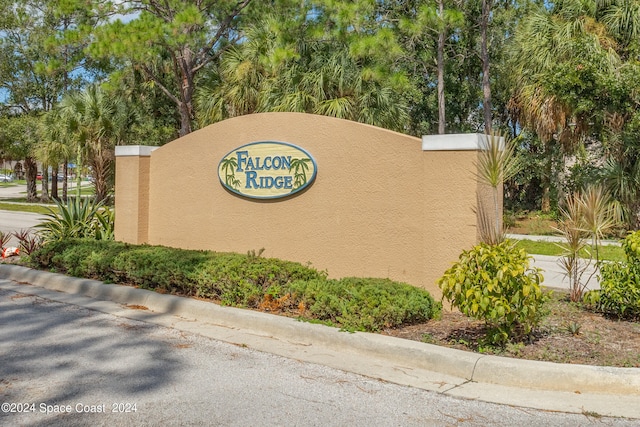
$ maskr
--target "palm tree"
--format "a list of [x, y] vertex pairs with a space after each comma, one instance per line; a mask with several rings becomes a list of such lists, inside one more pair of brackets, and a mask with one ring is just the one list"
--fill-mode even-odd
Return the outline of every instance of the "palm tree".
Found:
[[63, 188], [62, 199], [66, 201], [68, 188], [67, 186], [68, 164], [74, 153], [72, 145], [65, 134], [62, 120], [58, 109], [53, 109], [46, 113], [42, 120], [43, 135], [43, 139], [36, 150], [37, 158], [44, 164], [54, 165], [54, 169], [52, 175], [52, 184], [51, 195], [53, 199], [58, 199], [57, 186], [57, 177], [58, 165], [63, 164]]
[[567, 0], [556, 4], [549, 10], [543, 6], [522, 20], [511, 43], [511, 67], [515, 90], [510, 103], [511, 110], [521, 124], [535, 131], [545, 147], [547, 169], [545, 174], [543, 210], [550, 209], [549, 197], [552, 177], [558, 177], [552, 164], [563, 162], [557, 155], [572, 154], [588, 138], [606, 139], [607, 135], [601, 129], [622, 130], [635, 114], [627, 105], [631, 106], [637, 78], [625, 77], [629, 73], [630, 63], [626, 62], [630, 52], [637, 52], [638, 46], [634, 41], [640, 29], [640, 4], [638, 0], [601, 0], [595, 1]]
[[255, 112], [304, 112], [337, 117], [397, 130], [403, 130], [408, 122], [406, 103], [402, 96], [400, 79], [397, 74], [362, 58], [356, 57], [347, 44], [323, 39], [299, 31], [296, 38], [280, 33], [282, 25], [276, 18], [268, 17], [262, 23], [247, 30], [245, 43], [224, 53], [217, 74], [209, 76], [209, 82], [196, 96], [200, 124], [205, 125], [227, 118]]
[[198, 119], [201, 126], [223, 120], [227, 118], [253, 113], [259, 110], [263, 88], [268, 80], [277, 72], [269, 57], [276, 48], [277, 37], [273, 28], [277, 21], [272, 17], [267, 17], [263, 21], [264, 25], [249, 27], [245, 34], [246, 41], [239, 47], [234, 47], [225, 52], [221, 63], [216, 73], [212, 73], [205, 77], [202, 86], [196, 93], [195, 99], [198, 113]]
[[406, 105], [398, 96], [398, 91], [388, 80], [387, 71], [373, 65], [361, 66], [358, 60], [352, 56], [347, 46], [313, 41], [303, 48], [309, 56], [305, 62], [295, 63], [278, 74], [268, 88], [263, 107], [264, 111], [294, 111], [318, 114], [350, 120], [396, 130], [403, 130], [408, 122], [408, 117]]
[[119, 141], [121, 125], [125, 120], [118, 113], [117, 100], [111, 98], [97, 85], [93, 85], [79, 93], [74, 93], [64, 97], [60, 104], [60, 114], [66, 123], [64, 131], [75, 146], [77, 169], [78, 167], [76, 196], [80, 198], [80, 191], [81, 177], [79, 172], [86, 163], [91, 169], [94, 180], [96, 199], [102, 201], [107, 199], [112, 181], [114, 158], [114, 147]]
[[617, 138], [618, 140], [611, 144], [603, 170], [603, 176], [604, 184], [614, 199], [620, 202], [623, 212], [623, 216], [629, 229], [640, 229], [640, 147], [638, 147], [637, 136], [624, 134]]

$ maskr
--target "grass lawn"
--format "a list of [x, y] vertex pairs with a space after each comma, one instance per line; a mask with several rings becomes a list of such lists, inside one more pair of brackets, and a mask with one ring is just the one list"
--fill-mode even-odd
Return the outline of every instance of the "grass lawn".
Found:
[[[524, 249], [527, 253], [540, 255], [561, 256], [565, 251], [559, 244], [551, 242], [543, 242], [528, 240], [518, 240], [516, 246]], [[616, 261], [623, 261], [625, 260], [623, 248], [617, 246], [599, 246], [599, 257], [601, 260]], [[588, 258], [590, 257], [589, 253], [585, 250], [583, 253], [583, 257]], [[589, 251], [593, 253], [593, 251], [589, 246]]]
[[[0, 200], [0, 210], [25, 212], [43, 214], [50, 213], [49, 207], [50, 208], [57, 212], [57, 207], [55, 203], [52, 202], [48, 204], [30, 203], [26, 201], [26, 191], [20, 193], [25, 195], [24, 196], [16, 197], [8, 197]], [[89, 182], [83, 182], [80, 189], [82, 196], [91, 196], [95, 194], [95, 192], [93, 184]], [[15, 181], [11, 183], [0, 183], [0, 187], [14, 187], [21, 183], [24, 185], [25, 181]], [[70, 188], [68, 190], [68, 197], [76, 197], [76, 187]], [[40, 183], [38, 181], [37, 192], [37, 196], [40, 197], [41, 193]], [[61, 186], [59, 189], [59, 194], [62, 195]]]
[[[46, 206], [32, 204], [28, 204], [8, 203], [0, 201], [0, 210], [25, 212], [45, 214], [50, 212]], [[55, 204], [51, 207], [55, 209]]]

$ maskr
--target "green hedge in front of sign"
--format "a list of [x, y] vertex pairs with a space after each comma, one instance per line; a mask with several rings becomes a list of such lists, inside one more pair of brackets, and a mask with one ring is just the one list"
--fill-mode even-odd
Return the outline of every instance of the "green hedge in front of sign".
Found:
[[51, 242], [31, 254], [29, 262], [35, 268], [112, 283], [134, 286], [159, 292], [208, 299], [222, 304], [255, 309], [327, 323], [349, 330], [374, 331], [427, 321], [440, 315], [441, 306], [426, 290], [386, 279], [356, 278], [328, 279], [327, 274], [298, 263], [248, 254], [225, 253], [189, 250], [147, 245], [131, 245], [119, 242], [74, 239]]

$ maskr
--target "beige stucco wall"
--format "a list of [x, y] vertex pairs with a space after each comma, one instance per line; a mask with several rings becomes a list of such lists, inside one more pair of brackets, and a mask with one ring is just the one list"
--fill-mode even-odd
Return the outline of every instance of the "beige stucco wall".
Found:
[[[266, 113], [239, 117], [212, 125], [170, 143], [150, 154], [147, 239], [140, 240], [145, 226], [139, 215], [122, 214], [122, 206], [127, 206], [137, 184], [128, 183], [141, 175], [126, 157], [118, 157], [116, 183], [116, 237], [120, 240], [188, 248], [240, 252], [265, 248], [264, 255], [311, 264], [319, 269], [326, 269], [331, 277], [355, 276], [392, 278], [426, 288], [440, 296], [435, 282], [465, 248], [470, 248], [477, 240], [475, 207], [478, 187], [474, 169], [479, 151], [423, 151], [420, 139], [349, 121], [319, 116], [294, 113]], [[218, 163], [229, 151], [251, 142], [266, 140], [287, 142], [304, 148], [316, 159], [318, 170], [317, 179], [308, 189], [290, 198], [265, 201], [246, 199], [228, 192], [219, 182], [217, 171]], [[136, 191], [144, 204], [144, 190]]]

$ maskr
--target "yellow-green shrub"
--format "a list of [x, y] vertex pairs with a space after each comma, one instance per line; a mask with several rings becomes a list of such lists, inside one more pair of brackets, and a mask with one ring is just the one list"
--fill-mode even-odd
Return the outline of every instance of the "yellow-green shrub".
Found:
[[542, 279], [539, 269], [529, 267], [530, 258], [524, 250], [516, 248], [512, 242], [506, 241], [495, 245], [480, 244], [460, 255], [459, 259], [438, 281], [444, 297], [455, 307], [468, 316], [485, 321], [488, 328], [488, 340], [494, 344], [502, 344], [513, 338], [530, 335], [541, 319], [541, 308], [547, 297], [541, 292], [540, 283]]

